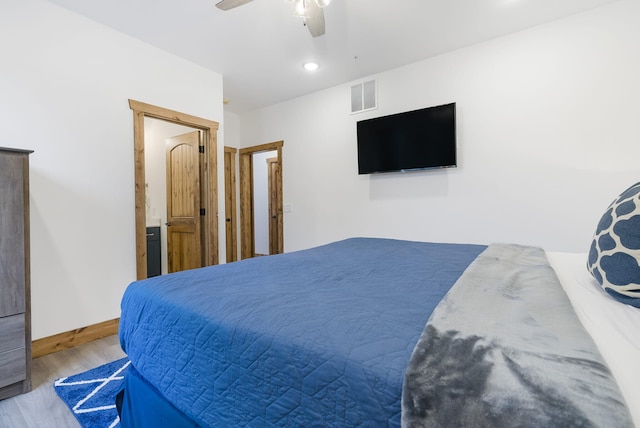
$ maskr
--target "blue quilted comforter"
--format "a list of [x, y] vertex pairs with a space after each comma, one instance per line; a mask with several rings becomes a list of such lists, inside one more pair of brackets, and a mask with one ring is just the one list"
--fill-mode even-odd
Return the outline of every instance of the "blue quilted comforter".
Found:
[[399, 426], [403, 376], [413, 349], [433, 309], [465, 269], [485, 247], [476, 245], [438, 244], [363, 238], [354, 238], [312, 249], [172, 274], [132, 283], [123, 297], [120, 330], [121, 344], [137, 371], [173, 405], [198, 424], [205, 427], [278, 426], [360, 426], [364, 427]]

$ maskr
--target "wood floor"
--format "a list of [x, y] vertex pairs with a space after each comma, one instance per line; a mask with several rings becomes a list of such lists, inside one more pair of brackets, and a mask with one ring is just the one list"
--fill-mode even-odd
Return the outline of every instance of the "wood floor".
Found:
[[120, 347], [117, 334], [69, 349], [41, 357], [33, 360], [32, 379], [33, 390], [29, 393], [0, 401], [0, 427], [23, 428], [76, 428], [80, 426], [71, 412], [58, 397], [53, 388], [53, 381], [58, 378], [79, 373], [125, 356]]

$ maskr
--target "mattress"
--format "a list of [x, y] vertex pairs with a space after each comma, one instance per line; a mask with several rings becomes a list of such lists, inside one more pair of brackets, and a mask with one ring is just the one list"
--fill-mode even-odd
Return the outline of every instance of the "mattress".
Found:
[[431, 312], [466, 268], [486, 247], [481, 245], [441, 244], [366, 238], [355, 238], [308, 250], [172, 274], [136, 282], [129, 286], [123, 298], [120, 331], [121, 344], [138, 374], [189, 419], [202, 426], [400, 426], [400, 402], [404, 372], [414, 347]]
[[640, 403], [640, 364], [640, 309], [613, 300], [600, 286], [587, 270], [586, 266], [587, 254], [555, 252], [547, 252], [547, 258], [554, 269], [582, 324], [591, 336], [610, 369], [628, 406], [635, 426], [640, 427], [640, 407], [634, 404]]
[[514, 244], [491, 244], [466, 270], [433, 312], [417, 344], [405, 374], [402, 421], [405, 428], [442, 427], [545, 427], [550, 426], [573, 427], [633, 427], [628, 405], [607, 363], [592, 338], [580, 321], [544, 252], [539, 248]]

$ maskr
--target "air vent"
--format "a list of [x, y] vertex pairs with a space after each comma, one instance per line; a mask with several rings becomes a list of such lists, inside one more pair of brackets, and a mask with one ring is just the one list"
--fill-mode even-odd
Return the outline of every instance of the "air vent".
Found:
[[351, 86], [351, 113], [357, 113], [370, 110], [377, 108], [377, 99], [376, 80], [371, 80]]

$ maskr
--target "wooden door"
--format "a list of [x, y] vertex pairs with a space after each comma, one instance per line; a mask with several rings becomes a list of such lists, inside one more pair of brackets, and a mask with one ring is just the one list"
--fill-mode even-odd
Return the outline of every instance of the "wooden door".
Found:
[[282, 186], [281, 181], [280, 164], [276, 158], [267, 159], [268, 167], [268, 209], [270, 217], [269, 220], [269, 255], [278, 254], [282, 252], [281, 248], [280, 237], [284, 235], [281, 233], [282, 223], [282, 210], [280, 206], [281, 196], [279, 192]]
[[200, 216], [200, 166], [199, 157], [200, 135], [199, 131], [195, 131], [168, 139], [166, 148], [167, 218], [167, 247], [168, 273], [202, 267], [201, 225]]
[[225, 223], [226, 245], [226, 263], [237, 261], [237, 239], [236, 216], [236, 148], [224, 147], [224, 154], [225, 182]]

